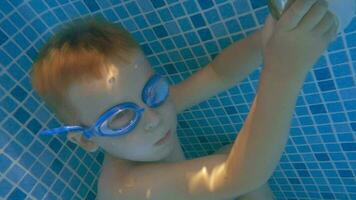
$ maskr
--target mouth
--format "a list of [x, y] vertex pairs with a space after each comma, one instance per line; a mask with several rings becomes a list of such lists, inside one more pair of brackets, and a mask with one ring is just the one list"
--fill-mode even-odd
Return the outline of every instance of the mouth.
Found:
[[159, 140], [154, 144], [156, 146], [164, 144], [169, 139], [171, 135], [171, 131], [169, 129], [166, 134]]

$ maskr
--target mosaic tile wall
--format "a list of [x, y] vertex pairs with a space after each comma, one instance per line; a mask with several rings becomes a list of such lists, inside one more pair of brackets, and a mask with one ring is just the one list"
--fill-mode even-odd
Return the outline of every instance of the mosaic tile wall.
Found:
[[[53, 33], [57, 25], [84, 15], [102, 15], [108, 20], [122, 24], [135, 38], [140, 44], [151, 64], [155, 70], [166, 75], [171, 83], [175, 84], [185, 79], [208, 63], [223, 49], [232, 43], [242, 39], [263, 25], [268, 12], [265, 0], [190, 0], [186, 1], [170, 0], [138, 0], [134, 1], [110, 0], [33, 0], [29, 1], [17, 0], [0, 0], [0, 199], [95, 199], [96, 183], [103, 157], [103, 152], [88, 153], [67, 141], [63, 135], [50, 138], [38, 137], [38, 131], [48, 127], [58, 127], [60, 123], [32, 90], [28, 73], [33, 60], [44, 43]], [[299, 96], [293, 117], [288, 143], [279, 164], [269, 182], [277, 199], [334, 199], [347, 200], [356, 199], [356, 144], [355, 140], [356, 122], [356, 16], [351, 24], [337, 38], [309, 72]], [[211, 154], [225, 144], [232, 143], [246, 118], [255, 95], [261, 70], [260, 65], [251, 75], [234, 87], [207, 100], [178, 115], [178, 134], [187, 159]]]

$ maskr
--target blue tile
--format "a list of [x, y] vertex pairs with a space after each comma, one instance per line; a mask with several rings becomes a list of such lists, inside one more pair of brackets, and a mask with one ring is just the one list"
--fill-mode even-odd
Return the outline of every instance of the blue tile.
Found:
[[331, 193], [323, 193], [322, 191], [321, 195], [322, 194], [323, 199], [335, 199], [334, 195]]
[[27, 128], [30, 130], [31, 130], [32, 133], [37, 134], [38, 134], [39, 131], [42, 127], [40, 123], [37, 121], [39, 120], [33, 119], [27, 124]]
[[4, 154], [0, 154], [0, 159], [1, 163], [0, 168], [0, 172], [3, 173], [7, 170], [8, 170], [9, 166], [10, 166], [12, 161]]
[[94, 12], [100, 9], [96, 1], [94, 0], [84, 0], [84, 2], [91, 12]]
[[15, 87], [10, 93], [20, 102], [22, 102], [27, 96], [28, 95], [27, 92], [20, 87], [19, 86], [15, 86]]
[[186, 1], [184, 2], [183, 3], [183, 4], [187, 12], [190, 14], [200, 11], [199, 10], [197, 3], [194, 1]]
[[259, 25], [264, 25], [269, 13], [269, 9], [265, 8], [266, 9], [262, 9], [255, 12], [255, 14], [257, 18]]
[[161, 8], [159, 7], [165, 6], [165, 4], [164, 0], [151, 0], [152, 5], [156, 8]]
[[8, 66], [12, 60], [5, 52], [1, 51], [0, 52], [0, 63], [4, 66]]
[[[219, 50], [217, 45], [215, 41], [213, 41], [205, 43], [205, 46], [208, 52], [211, 53], [218, 52]], [[225, 103], [224, 105], [226, 105]]]
[[0, 193], [0, 197], [4, 197], [8, 195], [6, 194], [9, 194], [13, 186], [12, 185], [10, 182], [4, 179], [3, 178], [0, 182], [0, 189], [1, 187]]
[[166, 71], [170, 74], [174, 74], [178, 72], [177, 71], [174, 66], [173, 64], [167, 64], [162, 67], [166, 70], [168, 70]]
[[347, 33], [353, 32], [356, 31], [356, 18], [354, 17], [353, 19], [348, 26], [348, 27], [345, 28], [344, 32]]
[[356, 131], [356, 123], [351, 123], [352, 130], [355, 131]]
[[129, 2], [131, 3], [128, 3], [127, 2], [126, 7], [128, 11], [131, 15], [136, 15], [140, 13], [140, 12], [139, 8], [135, 2]]
[[214, 4], [212, 0], [198, 0], [199, 6], [202, 7], [200, 8], [204, 10], [210, 8], [214, 6]]
[[211, 33], [209, 29], [205, 28], [206, 29], [200, 29], [198, 32], [198, 33], [200, 37], [201, 41], [204, 41], [212, 39], [212, 37]]
[[21, 51], [17, 46], [17, 45], [10, 41], [11, 42], [8, 42], [5, 46], [4, 44], [4, 49], [14, 60], [19, 54], [20, 56]]
[[153, 10], [154, 9], [150, 1], [144, 0], [138, 0], [136, 1], [143, 12], [148, 12]]
[[5, 43], [8, 39], [8, 38], [4, 32], [0, 30], [0, 46]]
[[147, 14], [146, 13], [146, 18], [151, 25], [153, 25], [157, 24], [161, 22], [159, 18], [158, 19], [158, 15], [154, 12], [152, 12]]
[[165, 26], [169, 34], [169, 35], [173, 35], [178, 34], [182, 31], [179, 30], [178, 24], [177, 26], [176, 22], [172, 21], [173, 22], [169, 22], [165, 24]]
[[63, 163], [57, 159], [55, 159], [52, 163], [50, 167], [56, 174], [60, 174], [59, 173], [63, 167]]
[[50, 148], [56, 153], [58, 153], [58, 152], [60, 149], [62, 145], [62, 144], [58, 139], [54, 138], [53, 138], [49, 144]]
[[64, 183], [59, 179], [57, 179], [57, 180], [53, 186], [53, 191], [58, 195], [62, 194], [61, 193], [65, 188], [66, 187]]
[[144, 18], [143, 16], [138, 16], [134, 18], [135, 21], [139, 28], [140, 26], [141, 30], [142, 28], [146, 28], [148, 25], [148, 24]]
[[4, 130], [11, 134], [15, 135], [16, 133], [20, 128], [20, 124], [15, 121], [12, 117], [10, 117], [4, 122], [3, 126]]
[[181, 50], [181, 53], [184, 59], [189, 59], [193, 57], [193, 55], [190, 49], [186, 48], [188, 49], [185, 49]]
[[184, 34], [185, 36], [185, 37], [190, 45], [192, 45], [196, 44], [200, 42], [198, 37], [197, 36], [195, 32], [189, 32]]
[[351, 73], [351, 72], [349, 64], [342, 64], [344, 65], [339, 65], [335, 66], [331, 69], [333, 69], [333, 72], [336, 78], [337, 77], [344, 76], [352, 74]]
[[351, 170], [338, 170], [338, 172], [341, 178], [342, 177], [354, 177], [354, 176]]
[[356, 47], [356, 33], [351, 34], [346, 36], [346, 41], [348, 48], [355, 47]]
[[196, 57], [203, 56], [206, 54], [204, 50], [201, 46], [196, 46], [192, 48], [193, 52], [194, 53]]
[[53, 184], [53, 180], [55, 179], [55, 175], [51, 172], [48, 170], [46, 170], [48, 171], [44, 173], [45, 172], [41, 172], [44, 174], [43, 175], [41, 179], [45, 185], [49, 187]]
[[149, 50], [153, 51], [151, 49], [154, 49], [156, 53], [162, 52], [163, 51], [163, 47], [162, 46], [159, 42], [155, 41], [155, 42], [150, 43], [151, 48], [149, 49], [146, 49], [146, 51], [151, 51]]
[[236, 21], [238, 20], [232, 19], [228, 21], [226, 21], [226, 25], [228, 29], [229, 33], [236, 33], [241, 31], [241, 28], [238, 22]]
[[74, 195], [74, 191], [72, 190], [68, 187], [63, 191], [62, 196], [62, 198], [65, 199], [71, 199]]
[[34, 41], [38, 36], [38, 35], [32, 27], [28, 26], [24, 29], [24, 30], [23, 32], [26, 37], [31, 41]]
[[267, 1], [265, 0], [251, 0], [251, 4], [253, 9], [259, 8], [267, 5]]
[[211, 26], [211, 30], [212, 30], [215, 37], [217, 37], [226, 36], [227, 34], [227, 32], [224, 25], [221, 23], [219, 23]]
[[335, 90], [335, 85], [333, 81], [331, 79], [330, 81], [326, 81], [318, 82], [319, 88], [323, 91]]
[[126, 19], [128, 20], [125, 20], [122, 22], [124, 27], [128, 32], [132, 32], [137, 30], [138, 28], [134, 22], [134, 21], [130, 19]]
[[338, 37], [338, 38], [331, 42], [328, 46], [328, 47], [327, 51], [329, 52], [339, 50], [344, 48], [343, 40], [342, 37]]
[[197, 14], [190, 17], [190, 18], [195, 28], [197, 28], [202, 27], [206, 25], [204, 20], [201, 14]]
[[150, 47], [146, 44], [142, 45], [141, 45], [143, 50], [145, 54], [145, 55], [149, 55], [153, 53], [153, 52]]
[[16, 12], [14, 13], [10, 16], [10, 18], [13, 23], [17, 28], [21, 28], [24, 27], [24, 26], [26, 23], [24, 19], [17, 13]]
[[159, 26], [153, 27], [154, 33], [155, 31], [156, 36], [160, 38], [168, 36], [168, 34], [164, 26], [160, 25]]
[[7, 96], [7, 97], [4, 98], [0, 103], [0, 107], [4, 108], [7, 112], [11, 112], [16, 108], [17, 104], [14, 100], [11, 99], [13, 98], [11, 98]]
[[9, 179], [15, 183], [18, 183], [22, 178], [25, 174], [25, 170], [24, 170], [17, 165], [13, 165], [10, 170], [6, 173], [6, 175]]
[[330, 60], [333, 65], [344, 63], [348, 61], [348, 59], [346, 53], [347, 52], [342, 51], [341, 52], [329, 54], [329, 56]]
[[330, 72], [328, 68], [324, 68], [320, 69], [314, 70], [314, 73], [317, 79], [320, 80], [330, 79], [331, 77], [331, 76]]
[[21, 15], [25, 18], [23, 19], [33, 19], [37, 16], [36, 15], [28, 5], [29, 4], [23, 4], [23, 5], [17, 8], [20, 14]]
[[29, 2], [29, 4], [35, 11], [36, 12], [39, 14], [49, 9], [46, 5], [42, 0], [33, 0]]
[[[13, 76], [16, 80], [20, 80], [25, 74], [18, 66], [17, 64], [12, 64], [8, 69], [9, 75], [10, 73], [12, 77]], [[1, 93], [0, 95], [2, 96]]]
[[30, 114], [21, 107], [20, 107], [15, 111], [14, 115], [16, 119], [20, 122], [24, 124], [29, 118], [30, 116]]
[[49, 12], [48, 12], [42, 15], [43, 22], [44, 21], [48, 27], [53, 27], [56, 23], [57, 25], [58, 21], [54, 15]]
[[[89, 13], [90, 12], [88, 8], [87, 8], [83, 2], [75, 2], [73, 3], [75, 8], [80, 14], [81, 15], [85, 15]], [[107, 12], [114, 12], [111, 10], [107, 10], [106, 9], [105, 14], [107, 14]], [[111, 19], [110, 17], [109, 19]]]
[[344, 89], [339, 91], [340, 95], [343, 100], [354, 99], [356, 99], [356, 88], [352, 88], [348, 89]]
[[11, 4], [8, 3], [10, 2], [4, 1], [0, 1], [0, 10], [6, 15], [10, 13], [14, 8]]
[[29, 174], [28, 174], [25, 176], [24, 177], [20, 183], [20, 187], [26, 192], [27, 192], [27, 193], [31, 191], [34, 186], [35, 186], [37, 182], [35, 178]]
[[189, 20], [187, 19], [189, 18], [183, 18], [178, 20], [180, 26], [182, 30], [183, 31], [187, 31], [192, 29], [192, 26]]
[[231, 17], [235, 15], [233, 8], [230, 3], [228, 3], [223, 5], [222, 5], [218, 7], [219, 9], [219, 11], [223, 19], [225, 19]]
[[356, 144], [354, 143], [343, 143], [341, 144], [343, 151], [355, 151], [356, 147]]
[[251, 14], [250, 14], [243, 16], [239, 17], [239, 20], [243, 29], [248, 29], [256, 26], [256, 24]]
[[242, 14], [250, 11], [251, 10], [250, 6], [248, 2], [248, 0], [235, 0], [233, 3], [234, 6], [237, 12], [237, 14]]
[[159, 15], [163, 21], [169, 21], [173, 19], [172, 15], [171, 15], [169, 10], [167, 9], [162, 9], [158, 11]]
[[49, 189], [45, 188], [43, 184], [39, 183], [39, 185], [38, 183], [34, 189], [31, 194], [35, 197], [39, 199], [43, 198], [43, 197], [48, 190]]
[[317, 61], [314, 65], [315, 68], [320, 68], [326, 66], [327, 66], [326, 60], [324, 56], [320, 56]]
[[311, 104], [310, 109], [313, 115], [314, 114], [326, 113], [326, 110], [323, 104], [318, 104], [320, 105], [312, 105]]
[[16, 200], [14, 199], [19, 200], [23, 200], [27, 197], [26, 193], [21, 190], [22, 189], [17, 188], [16, 187], [8, 197], [9, 200], [11, 200], [9, 199], [13, 200], [11, 199]]
[[60, 21], [66, 21], [68, 18], [68, 16], [64, 13], [62, 9], [58, 8], [57, 8], [53, 9], [53, 11], [54, 13]]
[[110, 2], [107, 0], [101, 0], [97, 1], [98, 6], [102, 9], [106, 9], [112, 6]]
[[352, 77], [343, 77], [345, 78], [340, 78], [336, 79], [336, 83], [338, 88], [340, 89], [343, 88], [349, 88], [355, 86], [354, 78]]
[[209, 11], [204, 12], [204, 16], [206, 17], [208, 23], [211, 24], [212, 24], [216, 22], [221, 20], [219, 15], [216, 9], [210, 9], [212, 10], [207, 10]]
[[169, 8], [173, 16], [176, 18], [183, 16], [187, 15], [186, 14], [182, 6], [180, 5], [182, 4], [174, 4], [176, 5], [172, 6]]

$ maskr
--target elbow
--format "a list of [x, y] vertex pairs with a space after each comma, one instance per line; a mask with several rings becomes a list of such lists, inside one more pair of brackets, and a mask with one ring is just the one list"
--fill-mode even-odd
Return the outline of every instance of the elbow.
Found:
[[241, 170], [235, 169], [234, 172], [229, 173], [228, 171], [225, 177], [226, 184], [225, 186], [224, 193], [229, 194], [229, 197], [234, 197], [243, 195], [255, 190], [259, 188], [265, 184], [268, 180], [267, 176], [260, 175], [262, 174], [260, 173], [254, 173], [251, 171], [247, 172], [246, 170]]

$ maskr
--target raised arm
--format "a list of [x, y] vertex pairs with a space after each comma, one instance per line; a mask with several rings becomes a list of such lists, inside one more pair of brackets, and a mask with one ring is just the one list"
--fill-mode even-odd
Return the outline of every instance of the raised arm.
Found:
[[[272, 174], [279, 161], [288, 138], [289, 128], [292, 115], [298, 95], [306, 75], [309, 69], [325, 49], [330, 41], [336, 36], [337, 26], [336, 18], [328, 11], [326, 2], [322, 0], [318, 1], [312, 0], [297, 0], [275, 25], [275, 31], [263, 50], [265, 66], [261, 75], [257, 94], [245, 123], [233, 145], [227, 160], [227, 168], [228, 174], [233, 174], [245, 169], [252, 179], [263, 180], [267, 181]], [[237, 175], [232, 177], [238, 179]]]

